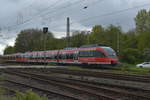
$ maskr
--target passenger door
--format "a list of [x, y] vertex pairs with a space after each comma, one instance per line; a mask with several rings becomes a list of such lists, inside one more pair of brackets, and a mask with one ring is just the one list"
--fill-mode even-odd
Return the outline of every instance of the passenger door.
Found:
[[74, 54], [73, 59], [75, 63], [78, 63], [78, 59], [79, 53], [77, 50]]

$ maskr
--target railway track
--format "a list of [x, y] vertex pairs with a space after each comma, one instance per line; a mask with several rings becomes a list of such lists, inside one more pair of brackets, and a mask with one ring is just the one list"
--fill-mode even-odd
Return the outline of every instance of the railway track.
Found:
[[[97, 93], [94, 92], [89, 89], [85, 88], [87, 89], [84, 89], [80, 87], [68, 84], [63, 83], [59, 83], [55, 81], [45, 80], [47, 79], [43, 79], [40, 77], [41, 78], [37, 77], [36, 77], [29, 75], [20, 73], [12, 72], [6, 72], [12, 75], [16, 74], [15, 75], [27, 78], [29, 78], [33, 80], [39, 81], [41, 84], [41, 82], [43, 83], [44, 81], [44, 84], [49, 84], [56, 85], [62, 88], [62, 87], [70, 90], [70, 89], [75, 92], [77, 93], [78, 91], [78, 94], [73, 96], [73, 95], [70, 97], [80, 100], [85, 100], [86, 97], [86, 100], [92, 100], [94, 97], [94, 100], [102, 100], [100, 99], [105, 100], [114, 100], [118, 99], [110, 96], [106, 96], [105, 94], [101, 94]], [[11, 79], [12, 80], [8, 79], [7, 81], [12, 82], [16, 82], [16, 84], [27, 85], [25, 86], [30, 86], [30, 85], [25, 84], [27, 83], [17, 82], [15, 81]], [[39, 89], [39, 86], [38, 88], [34, 86], [31, 86], [32, 87], [30, 88], [35, 88]], [[70, 96], [70, 95], [66, 95], [68, 96]], [[81, 96], [76, 96], [79, 95]], [[65, 96], [66, 94], [67, 94], [66, 92]]]
[[[104, 78], [108, 78], [120, 80], [130, 81], [141, 82], [146, 82], [150, 83], [150, 76], [135, 75], [128, 75], [122, 74], [118, 74], [103, 72], [86, 71], [78, 70], [72, 70], [60, 68], [52, 68], [48, 70], [49, 69], [45, 69], [41, 68], [39, 69], [35, 69], [38, 71], [45, 72], [49, 73], [47, 72], [59, 73], [73, 75], [88, 76], [92, 77], [96, 77], [100, 78], [100, 77]], [[29, 69], [27, 70], [31, 70], [33, 69]]]
[[11, 79], [7, 79], [6, 81], [12, 84], [13, 84], [25, 87], [27, 88], [34, 89], [34, 90], [42, 92], [42, 94], [46, 95], [45, 94], [48, 96], [51, 95], [60, 96], [62, 98], [66, 98], [66, 100], [81, 100], [75, 97], [76, 96], [71, 96], [64, 93], [59, 93], [55, 91], [51, 91], [50, 89], [47, 89], [33, 85], [23, 82], [19, 82], [15, 80]]
[[142, 94], [137, 94], [137, 92], [131, 92], [116, 88], [110, 88], [109, 86], [109, 88], [105, 86], [102, 86], [91, 84], [87, 82], [73, 80], [67, 79], [69, 80], [65, 79], [62, 79], [61, 77], [61, 79], [57, 77], [52, 77], [44, 75], [41, 75], [33, 73], [18, 71], [12, 72], [13, 71], [9, 72], [11, 71], [5, 71], [6, 73], [13, 74], [23, 77], [29, 78], [33, 78], [32, 79], [44, 82], [55, 85], [57, 85], [67, 88], [75, 89], [80, 91], [84, 91], [83, 92], [88, 94], [92, 94], [92, 95], [102, 99], [102, 98], [108, 100], [125, 100], [123, 99], [132, 100], [150, 100], [150, 97], [148, 95]]
[[[57, 93], [55, 93], [47, 91], [43, 91], [43, 88], [41, 91], [41, 87], [39, 90], [39, 88], [35, 88], [31, 86], [30, 87], [30, 83], [29, 86], [26, 84], [20, 84], [20, 81], [19, 83], [13, 80], [11, 81], [10, 79], [9, 81], [5, 81], [5, 82], [6, 83], [1, 86], [4, 87], [8, 89], [9, 91], [10, 89], [15, 92], [13, 94], [12, 96], [14, 96], [16, 95], [16, 91], [19, 92], [17, 91], [22, 92], [23, 92], [23, 93], [28, 91], [32, 89], [33, 92], [39, 94], [41, 96], [45, 96], [50, 100], [56, 100], [56, 98], [61, 98], [65, 100], [77, 100], [75, 99], [74, 99], [62, 96]], [[12, 94], [8, 93], [8, 97], [10, 97], [11, 95]]]

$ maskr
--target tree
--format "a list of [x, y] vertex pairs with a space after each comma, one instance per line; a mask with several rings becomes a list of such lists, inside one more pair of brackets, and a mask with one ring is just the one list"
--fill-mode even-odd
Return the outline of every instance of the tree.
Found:
[[150, 30], [150, 11], [146, 11], [144, 8], [143, 10], [139, 11], [135, 19], [136, 27], [137, 32], [140, 32], [138, 33], [143, 32], [149, 32]]
[[133, 64], [137, 63], [141, 61], [141, 54], [139, 50], [137, 49], [131, 48], [127, 48], [125, 49], [124, 49], [121, 56], [121, 60], [124, 62], [128, 63]]
[[87, 44], [88, 35], [86, 31], [80, 31], [82, 32], [78, 31], [74, 31], [76, 32], [73, 32], [73, 36], [71, 38], [71, 46], [74, 47], [79, 47], [83, 45]]
[[150, 40], [150, 32], [142, 32], [142, 34], [138, 34], [137, 38], [138, 42], [138, 49], [142, 51], [146, 48], [150, 48], [150, 42], [149, 44]]
[[16, 52], [23, 52], [32, 51], [36, 51], [43, 50], [44, 46], [43, 44], [46, 39], [46, 45], [47, 43], [46, 49], [52, 48], [50, 49], [54, 48], [52, 46], [54, 45], [50, 45], [54, 38], [52, 33], [48, 32], [46, 35], [46, 38], [44, 38], [45, 33], [44, 35], [42, 31], [43, 30], [33, 29], [27, 29], [29, 30], [24, 30], [20, 32], [20, 35], [19, 33], [17, 39], [16, 37], [15, 48]]
[[97, 26], [94, 26], [90, 35], [89, 36], [89, 44], [96, 44], [101, 43], [101, 44], [105, 42], [104, 39], [104, 34], [105, 36], [104, 32], [104, 28], [100, 25], [95, 25]]
[[7, 46], [4, 51], [4, 55], [9, 54], [11, 54], [15, 52], [14, 47], [10, 46]]
[[123, 48], [137, 48], [138, 42], [137, 38], [137, 34], [132, 31], [133, 32], [127, 32], [126, 34], [122, 34], [122, 44]]
[[[106, 28], [106, 30], [105, 30], [105, 37], [103, 38], [104, 39], [103, 41], [106, 41], [105, 44], [113, 48], [116, 52], [118, 48], [118, 45], [119, 45], [119, 47], [120, 47], [120, 43], [118, 44], [119, 41], [119, 42], [122, 34], [122, 32], [120, 27], [117, 27], [118, 26], [110, 25], [109, 27]], [[119, 48], [120, 49], [120, 48]]]
[[144, 61], [150, 61], [150, 48], [145, 48], [143, 51], [143, 55]]

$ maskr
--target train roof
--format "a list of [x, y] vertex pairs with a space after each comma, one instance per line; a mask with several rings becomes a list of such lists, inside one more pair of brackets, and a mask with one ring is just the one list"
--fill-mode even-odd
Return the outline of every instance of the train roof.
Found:
[[26, 55], [33, 55], [38, 53], [39, 54], [43, 54], [45, 52], [47, 54], [51, 53], [49, 54], [57, 52], [56, 53], [58, 52], [56, 51], [65, 52], [74, 52], [78, 50], [83, 50], [81, 49], [85, 50], [83, 49], [89, 49], [100, 48], [109, 47], [103, 44], [91, 44], [89, 45], [84, 45], [78, 48], [76, 47], [68, 47], [63, 49], [57, 50], [53, 50], [39, 51], [33, 51], [29, 52], [31, 51], [23, 53], [19, 53], [4, 55], [5, 56], [13, 56]]
[[92, 44], [88, 45], [84, 45], [79, 48], [89, 48], [102, 47], [108, 47], [106, 45], [102, 44]]

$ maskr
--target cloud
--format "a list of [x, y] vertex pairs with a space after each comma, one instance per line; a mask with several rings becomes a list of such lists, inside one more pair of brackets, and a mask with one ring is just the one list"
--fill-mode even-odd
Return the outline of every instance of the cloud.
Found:
[[14, 43], [15, 39], [11, 39], [7, 40], [5, 38], [5, 41], [0, 41], [0, 55], [4, 53], [3, 52], [5, 48], [5, 47], [9, 45], [10, 46], [14, 46], [15, 41]]
[[[120, 13], [107, 16], [101, 16], [99, 15], [101, 15], [105, 14], [132, 7], [139, 5], [146, 4], [150, 3], [150, 0], [71, 0], [73, 1], [67, 0], [1, 0], [0, 3], [0, 27], [4, 28], [3, 29], [0, 33], [4, 35], [4, 37], [11, 37], [14, 39], [8, 39], [8, 41], [4, 41], [4, 43], [9, 44], [9, 43], [14, 41], [16, 36], [20, 30], [30, 28], [41, 28], [44, 26], [48, 26], [50, 30], [57, 34], [54, 36], [58, 37], [65, 36], [66, 26], [66, 18], [70, 16], [71, 22], [71, 29], [74, 30], [78, 29], [81, 30], [90, 30], [94, 24], [100, 24], [106, 26], [110, 24], [119, 25], [117, 24], [121, 25], [124, 31], [135, 28], [134, 22], [134, 18], [139, 10], [144, 8], [149, 10], [149, 6], [127, 11], [125, 12]], [[85, 21], [81, 21], [81, 19], [85, 19], [91, 17], [93, 17], [93, 18]], [[82, 9], [86, 6], [89, 7], [86, 9]], [[98, 14], [100, 17], [95, 18], [93, 16], [98, 16]], [[27, 23], [23, 24], [22, 23], [26, 21], [26, 22]], [[14, 26], [12, 27], [7, 28], [9, 27], [8, 26]], [[0, 39], [3, 41], [2, 37]], [[23, 25], [18, 25], [21, 24]]]

